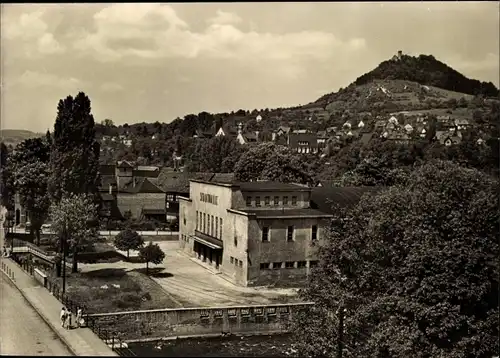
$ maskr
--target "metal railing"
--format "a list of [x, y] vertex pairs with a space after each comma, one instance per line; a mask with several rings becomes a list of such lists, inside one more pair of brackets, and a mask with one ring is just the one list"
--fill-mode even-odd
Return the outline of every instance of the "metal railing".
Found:
[[14, 273], [7, 264], [4, 263], [6, 262], [1, 262], [1, 268], [2, 272], [3, 272], [13, 281], [15, 281]]
[[91, 329], [96, 335], [115, 351], [118, 355], [128, 357], [132, 357], [137, 355], [133, 351], [128, 348], [128, 344], [121, 340], [119, 332], [113, 331], [108, 330], [110, 329], [103, 328], [99, 325], [97, 317], [93, 317], [86, 314], [84, 319], [87, 327]]

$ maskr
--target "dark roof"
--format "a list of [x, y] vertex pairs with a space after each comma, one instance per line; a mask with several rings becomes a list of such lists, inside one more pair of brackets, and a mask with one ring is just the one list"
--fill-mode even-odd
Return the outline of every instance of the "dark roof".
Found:
[[131, 193], [164, 193], [164, 191], [151, 181], [147, 178], [138, 178], [134, 187], [133, 182], [129, 183], [122, 191], [121, 189], [122, 192]]
[[101, 193], [101, 197], [103, 201], [114, 201], [115, 199], [115, 197], [111, 194], [107, 193], [103, 193], [102, 195]]
[[99, 171], [101, 175], [101, 176], [106, 175], [115, 175], [115, 165], [100, 165]]
[[356, 205], [365, 193], [375, 193], [387, 188], [385, 187], [377, 186], [367, 187], [369, 186], [359, 187], [334, 187], [328, 182], [322, 182], [323, 187], [316, 187], [312, 189], [311, 196], [311, 207], [322, 211], [326, 213], [333, 213], [332, 205], [336, 204], [344, 208], [350, 208]]
[[298, 184], [288, 183], [284, 183], [272, 181], [255, 181], [251, 182], [240, 182], [234, 183], [240, 187], [241, 191], [310, 191], [310, 188]]
[[308, 142], [308, 147], [313, 148], [317, 147], [317, 135], [314, 133], [292, 133], [290, 134], [289, 135], [289, 146], [292, 148], [302, 147], [299, 143], [300, 142]]
[[209, 173], [187, 172], [179, 172], [164, 170], [163, 169], [157, 180], [157, 185], [162, 188], [165, 192], [180, 193], [189, 193], [189, 180], [193, 179], [223, 183], [233, 183], [234, 173]]
[[286, 217], [304, 217], [308, 216], [311, 217], [330, 216], [330, 214], [324, 212], [316, 209], [310, 208], [301, 208], [297, 209], [289, 209], [259, 210], [252, 210], [246, 209], [241, 211], [251, 214], [255, 214], [257, 218]]
[[145, 215], [162, 215], [166, 214], [166, 210], [164, 209], [142, 209], [142, 214]]
[[125, 161], [119, 161], [117, 167], [118, 168], [134, 168], [134, 165], [129, 162], [124, 160]]
[[103, 191], [108, 191], [109, 189], [109, 185], [115, 186], [117, 184], [115, 175], [101, 175], [101, 183], [100, 190]]
[[139, 177], [156, 178], [159, 176], [160, 172], [159, 170], [134, 170], [133, 173], [134, 176]]
[[248, 141], [255, 141], [257, 140], [257, 136], [256, 133], [250, 132], [243, 134], [244, 139]]
[[361, 141], [363, 145], [367, 145], [371, 140], [373, 136], [373, 132], [369, 133], [366, 133], [362, 134]]

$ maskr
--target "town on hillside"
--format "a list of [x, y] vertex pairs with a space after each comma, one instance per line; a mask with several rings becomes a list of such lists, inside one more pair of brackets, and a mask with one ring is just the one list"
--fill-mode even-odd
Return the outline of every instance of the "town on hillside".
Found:
[[[58, 41], [70, 37], [77, 55], [70, 61], [74, 74], [69, 82], [24, 73], [11, 90], [30, 84], [44, 100], [51, 96], [38, 89], [47, 78], [58, 87], [49, 129], [44, 134], [25, 129], [2, 129], [0, 148], [0, 282], [3, 298], [0, 303], [1, 353], [11, 355], [142, 356], [329, 357], [424, 358], [499, 357], [499, 256], [500, 94], [496, 84], [466, 77], [478, 72], [461, 73], [431, 54], [414, 54], [399, 49], [401, 44], [411, 49], [410, 38], [395, 47], [370, 71], [358, 73], [347, 86], [303, 104], [279, 108], [241, 109], [217, 113], [203, 112], [170, 119], [157, 107], [159, 71], [149, 87], [137, 95], [137, 103], [127, 101], [123, 86], [103, 80], [110, 72], [131, 79], [138, 72], [147, 79], [151, 68], [174, 67], [176, 57], [183, 57], [183, 66], [199, 76], [219, 62], [229, 59], [251, 72], [249, 54], [265, 61], [265, 53], [285, 67], [287, 45], [294, 63], [336, 62], [326, 47], [334, 34], [308, 31], [279, 34], [263, 33], [253, 22], [249, 33], [239, 28], [244, 17], [229, 11], [238, 4], [221, 5], [214, 18], [207, 18], [205, 32], [181, 19], [191, 10], [168, 4], [113, 4], [93, 14], [93, 28], [83, 21], [78, 32], [65, 4], [54, 24], [68, 30], [66, 37], [37, 34], [51, 28], [46, 22], [51, 10], [4, 15], [7, 41], [17, 40], [27, 47], [11, 56], [32, 55], [43, 65], [43, 56], [70, 56]], [[357, 54], [376, 52], [357, 38], [345, 43], [335, 37], [340, 52], [350, 52], [349, 65], [364, 63]], [[178, 78], [178, 92], [161, 92], [177, 102], [184, 90], [194, 97], [193, 87], [202, 85]], [[452, 13], [466, 24], [477, 18], [476, 12]], [[460, 40], [472, 47], [472, 28], [460, 33]], [[204, 101], [190, 103], [197, 111], [211, 101], [209, 93]], [[87, 61], [94, 74], [84, 72], [80, 61]], [[129, 114], [109, 103], [115, 97]], [[310, 4], [307, 14], [328, 4]], [[201, 17], [203, 5], [191, 4], [199, 10], [192, 17]], [[129, 123], [125, 120], [139, 113], [141, 118]], [[144, 48], [131, 48], [137, 38]], [[340, 69], [343, 54], [335, 54]], [[146, 49], [150, 39], [157, 50]], [[477, 29], [481, 40], [488, 31]], [[9, 56], [8, 66], [16, 65]]]

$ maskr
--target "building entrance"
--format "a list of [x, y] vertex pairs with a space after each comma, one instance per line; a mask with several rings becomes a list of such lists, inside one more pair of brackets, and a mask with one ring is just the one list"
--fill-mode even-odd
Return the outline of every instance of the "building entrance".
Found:
[[219, 270], [222, 263], [222, 249], [212, 248], [197, 241], [194, 241], [194, 250], [196, 257], [200, 260]]

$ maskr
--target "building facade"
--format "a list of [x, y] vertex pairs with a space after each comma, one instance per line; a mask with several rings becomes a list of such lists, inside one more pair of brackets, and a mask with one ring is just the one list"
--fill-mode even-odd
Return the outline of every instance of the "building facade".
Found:
[[221, 183], [198, 180], [191, 180], [189, 198], [180, 197], [180, 210], [180, 246], [186, 252], [214, 271], [222, 273], [229, 281], [239, 285], [246, 286], [291, 283], [296, 284], [306, 279], [312, 267], [317, 264], [316, 246], [323, 236], [324, 229], [332, 215], [310, 207], [311, 189], [297, 184], [287, 184], [272, 182]]

